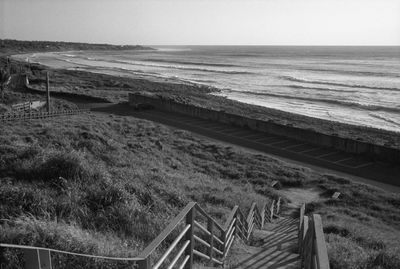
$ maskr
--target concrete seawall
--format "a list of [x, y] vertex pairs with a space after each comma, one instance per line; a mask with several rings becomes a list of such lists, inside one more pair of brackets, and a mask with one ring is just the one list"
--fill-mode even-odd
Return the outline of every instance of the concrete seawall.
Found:
[[180, 113], [198, 118], [239, 126], [253, 130], [286, 137], [291, 138], [325, 147], [329, 147], [350, 153], [359, 154], [370, 157], [371, 159], [394, 163], [400, 163], [400, 150], [372, 144], [337, 136], [319, 133], [315, 131], [279, 124], [273, 122], [254, 119], [239, 115], [209, 109], [180, 103], [147, 93], [133, 93], [129, 95], [129, 103], [132, 105], [140, 103], [152, 104], [156, 109]]

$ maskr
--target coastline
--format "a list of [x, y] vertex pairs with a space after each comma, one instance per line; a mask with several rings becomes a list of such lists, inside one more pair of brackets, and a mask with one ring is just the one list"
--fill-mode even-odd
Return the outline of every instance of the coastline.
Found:
[[[397, 132], [371, 127], [338, 122], [284, 111], [273, 108], [244, 103], [216, 95], [219, 89], [209, 86], [175, 79], [154, 77], [146, 74], [125, 76], [120, 74], [107, 74], [82, 70], [56, 69], [40, 64], [29, 64], [34, 71], [29, 76], [30, 83], [35, 89], [45, 91], [45, 71], [51, 70], [51, 85], [52, 91], [75, 95], [91, 96], [116, 103], [128, 101], [128, 93], [140, 91], [148, 91], [183, 104], [189, 104], [239, 115], [243, 115], [254, 119], [272, 122], [279, 124], [313, 131], [321, 133], [383, 146], [391, 148], [400, 149], [400, 130]], [[54, 51], [61, 52], [66, 52], [83, 48], [88, 50], [103, 49], [115, 50], [132, 49], [154, 49], [140, 46], [122, 46], [99, 44], [91, 44], [60, 42], [43, 42], [39, 41], [33, 42], [9, 40], [1, 40], [3, 45], [0, 49], [0, 60], [4, 61], [7, 56], [29, 53]], [[28, 67], [28, 63], [19, 61], [18, 64]], [[40, 45], [40, 50], [36, 47]]]
[[[354, 126], [348, 126], [276, 110], [246, 104], [213, 95], [217, 89], [168, 79], [135, 78], [82, 71], [50, 68], [39, 64], [31, 64], [29, 89], [23, 85], [7, 95], [19, 94], [22, 99], [32, 95], [41, 99], [45, 97], [46, 72], [50, 72], [50, 86], [53, 103], [63, 101], [67, 105], [82, 107], [106, 105], [124, 107], [129, 113], [107, 113], [94, 109], [93, 113], [31, 122], [26, 121], [5, 123], [0, 135], [4, 143], [2, 169], [4, 186], [0, 193], [4, 206], [2, 218], [14, 222], [15, 225], [2, 224], [2, 242], [13, 244], [23, 244], [96, 255], [132, 257], [139, 254], [165, 227], [165, 220], [174, 218], [188, 201], [195, 201], [214, 214], [218, 220], [223, 219], [235, 204], [249, 208], [254, 199], [261, 202], [293, 190], [315, 191], [319, 199], [309, 203], [307, 214], [317, 213], [322, 215], [330, 262], [336, 268], [349, 267], [383, 260], [391, 268], [398, 268], [399, 210], [399, 194], [368, 184], [361, 184], [346, 176], [292, 162], [288, 160], [211, 139], [150, 120], [129, 116], [133, 109], [127, 105], [128, 93], [146, 91], [182, 103], [216, 109], [287, 125], [330, 132], [359, 136], [399, 145], [397, 135], [383, 130], [363, 130]], [[111, 267], [108, 263], [85, 263], [86, 268]], [[65, 266], [55, 260], [63, 269], [84, 264], [73, 260]], [[5, 255], [19, 261], [12, 252], [4, 251]], [[340, 192], [340, 199], [331, 199], [334, 192]], [[284, 196], [284, 206], [291, 201], [291, 196]], [[270, 187], [275, 179], [279, 183], [276, 188]], [[29, 64], [13, 62], [17, 67]]]
[[51, 70], [51, 83], [52, 91], [75, 94], [89, 95], [97, 98], [101, 98], [113, 103], [128, 102], [128, 93], [140, 91], [145, 91], [154, 93], [183, 104], [190, 104], [202, 107], [223, 111], [234, 114], [241, 115], [260, 120], [273, 122], [278, 124], [310, 130], [322, 133], [384, 146], [391, 148], [400, 149], [400, 134], [395, 132], [371, 127], [354, 125], [307, 116], [255, 105], [244, 103], [212, 94], [218, 91], [218, 89], [200, 84], [186, 83], [182, 81], [172, 79], [140, 76], [136, 77], [128, 76], [120, 76], [87, 71], [79, 71], [64, 69], [52, 69], [43, 65], [33, 64], [35, 71], [29, 78], [33, 87], [39, 90], [45, 90], [44, 71]]

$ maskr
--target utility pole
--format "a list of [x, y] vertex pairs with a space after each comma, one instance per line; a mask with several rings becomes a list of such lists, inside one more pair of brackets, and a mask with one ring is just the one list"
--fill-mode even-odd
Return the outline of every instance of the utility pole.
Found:
[[49, 73], [47, 70], [46, 75], [46, 85], [47, 99], [47, 103], [46, 108], [47, 106], [47, 112], [50, 113], [50, 96], [49, 81]]

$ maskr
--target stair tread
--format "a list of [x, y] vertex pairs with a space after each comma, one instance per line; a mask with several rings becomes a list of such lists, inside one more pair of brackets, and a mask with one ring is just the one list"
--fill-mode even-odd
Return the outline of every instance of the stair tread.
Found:
[[300, 268], [300, 258], [297, 253], [298, 227], [298, 219], [288, 216], [282, 217], [282, 216], [270, 223], [266, 223], [263, 229], [255, 229], [247, 245], [241, 243], [233, 245], [231, 252], [228, 257], [227, 267], [234, 269], [260, 269], [264, 268], [285, 269], [289, 269]]
[[[234, 245], [233, 244], [226, 261], [225, 268], [238, 269], [261, 269], [265, 268], [282, 269], [297, 269], [301, 267], [301, 263], [299, 255], [297, 252], [298, 232], [298, 219], [291, 216], [291, 214], [278, 216], [272, 223], [267, 222], [262, 229], [254, 229], [251, 237], [247, 244], [240, 240], [236, 240]], [[210, 267], [198, 265], [193, 268], [202, 269], [212, 269], [216, 267]]]

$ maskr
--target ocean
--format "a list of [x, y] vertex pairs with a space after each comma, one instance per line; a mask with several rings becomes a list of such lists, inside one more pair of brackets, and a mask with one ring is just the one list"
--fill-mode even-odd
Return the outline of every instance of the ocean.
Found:
[[400, 132], [400, 47], [336, 47], [250, 46], [182, 46], [160, 47], [155, 46], [156, 50], [152, 51], [80, 51], [28, 54], [16, 56], [32, 62], [37, 62], [54, 67], [75, 69], [128, 76], [157, 77], [168, 78], [212, 86], [220, 89], [217, 95], [247, 103], [258, 105], [313, 117], [357, 125], [367, 126]]

